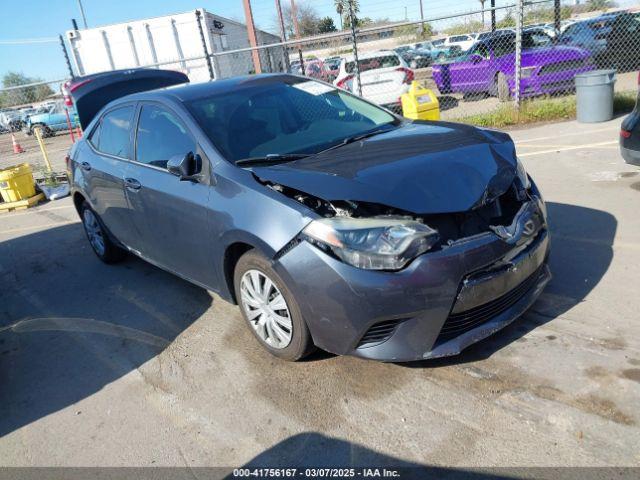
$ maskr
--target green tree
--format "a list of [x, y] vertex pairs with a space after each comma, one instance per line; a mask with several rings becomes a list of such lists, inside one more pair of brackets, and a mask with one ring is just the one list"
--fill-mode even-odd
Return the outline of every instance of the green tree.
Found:
[[609, 8], [614, 7], [614, 2], [607, 0], [588, 0], [586, 4], [587, 11], [605, 11]]
[[343, 29], [350, 28], [351, 24], [350, 17], [350, 6], [353, 10], [354, 15], [356, 18], [356, 26], [358, 26], [357, 17], [357, 13], [359, 13], [359, 0], [334, 0], [334, 4], [336, 11], [340, 16], [341, 20], [341, 28]]
[[319, 33], [326, 33], [338, 31], [331, 17], [328, 16], [323, 18], [318, 22], [318, 29]]
[[[319, 27], [320, 17], [316, 9], [310, 4], [306, 2], [296, 2], [297, 21], [301, 37], [316, 35], [319, 33]], [[291, 8], [288, 4], [287, 6], [283, 6], [283, 18], [288, 39], [295, 37], [295, 26], [292, 15]]]
[[[55, 92], [46, 84], [40, 85], [33, 85], [5, 91], [0, 99], [1, 106], [9, 106], [27, 104], [44, 100]], [[2, 84], [3, 88], [16, 87], [42, 82], [42, 79], [29, 77], [20, 72], [7, 72], [2, 78]]]

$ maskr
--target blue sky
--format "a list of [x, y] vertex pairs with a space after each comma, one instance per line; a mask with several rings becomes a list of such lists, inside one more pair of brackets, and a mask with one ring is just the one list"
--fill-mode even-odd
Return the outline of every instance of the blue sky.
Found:
[[[60, 46], [56, 44], [18, 45], [6, 45], [1, 42], [19, 39], [54, 37], [71, 28], [71, 17], [81, 23], [77, 0], [24, 0], [20, 2], [14, 1], [4, 7], [0, 19], [0, 75], [10, 70], [50, 80], [66, 77], [66, 70]], [[178, 2], [170, 0], [82, 0], [90, 27], [182, 12], [201, 7], [223, 16], [244, 21], [244, 12], [241, 0], [182, 0]], [[405, 19], [405, 13], [409, 19], [419, 19], [419, 0], [360, 0], [360, 15], [374, 18]], [[426, 18], [430, 18], [479, 9], [479, 0], [423, 0]], [[251, 0], [255, 21], [262, 29], [274, 29], [275, 0]], [[331, 15], [338, 26], [338, 18], [333, 7], [333, 0], [295, 0], [313, 6], [321, 16]], [[619, 0], [620, 5], [639, 4], [634, 0]], [[513, 2], [506, 0], [496, 0], [497, 6]], [[291, 0], [281, 0], [283, 6]]]

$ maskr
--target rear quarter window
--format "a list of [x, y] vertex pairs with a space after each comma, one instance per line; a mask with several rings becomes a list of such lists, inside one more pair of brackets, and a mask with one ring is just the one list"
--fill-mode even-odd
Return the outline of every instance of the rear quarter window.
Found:
[[130, 151], [130, 140], [131, 124], [134, 111], [134, 106], [125, 106], [109, 111], [101, 118], [99, 126], [92, 132], [89, 140], [94, 147], [100, 152], [124, 158], [131, 158]]
[[[396, 55], [385, 55], [387, 56], [382, 56], [360, 59], [358, 63], [361, 73], [366, 71], [371, 70], [400, 66], [400, 58]], [[351, 62], [347, 62], [345, 68], [347, 73], [353, 73], [355, 70], [355, 61]]]

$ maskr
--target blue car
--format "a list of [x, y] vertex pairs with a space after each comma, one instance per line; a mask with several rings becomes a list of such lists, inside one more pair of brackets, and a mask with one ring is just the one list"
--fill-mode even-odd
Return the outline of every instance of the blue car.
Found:
[[510, 324], [534, 303], [551, 277], [547, 263], [549, 240], [545, 206], [538, 189], [517, 158], [514, 144], [507, 134], [454, 123], [409, 121], [346, 91], [315, 80], [287, 74], [250, 75], [191, 85], [183, 73], [148, 69], [111, 72], [78, 80], [70, 87], [85, 135], [72, 148], [67, 161], [72, 197], [92, 249], [100, 260], [112, 264], [130, 253], [239, 305], [244, 322], [264, 349], [284, 360], [299, 360], [318, 347], [333, 353], [386, 361], [408, 361], [452, 355]]
[[[65, 111], [66, 107], [61, 104], [56, 104], [44, 108], [42, 112], [30, 115], [26, 118], [25, 125], [25, 132], [31, 136], [36, 128], [40, 128], [43, 136], [48, 137], [55, 135], [56, 132], [68, 130], [69, 125]], [[76, 111], [73, 109], [68, 110], [70, 124], [74, 129], [80, 125]]]

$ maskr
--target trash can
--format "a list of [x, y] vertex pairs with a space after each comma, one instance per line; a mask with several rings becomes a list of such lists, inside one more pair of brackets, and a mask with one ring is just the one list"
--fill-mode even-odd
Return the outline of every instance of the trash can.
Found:
[[574, 76], [577, 96], [577, 120], [582, 123], [593, 123], [611, 120], [613, 115], [614, 86], [616, 79], [616, 70], [596, 70]]
[[417, 81], [413, 81], [408, 92], [401, 95], [401, 100], [403, 116], [410, 119], [419, 120], [440, 120], [440, 113], [439, 102], [432, 90], [424, 88]]
[[36, 195], [33, 176], [31, 167], [29, 163], [23, 163], [18, 165], [12, 166], [4, 169], [0, 169], [0, 194], [5, 202], [13, 202], [28, 199]]

